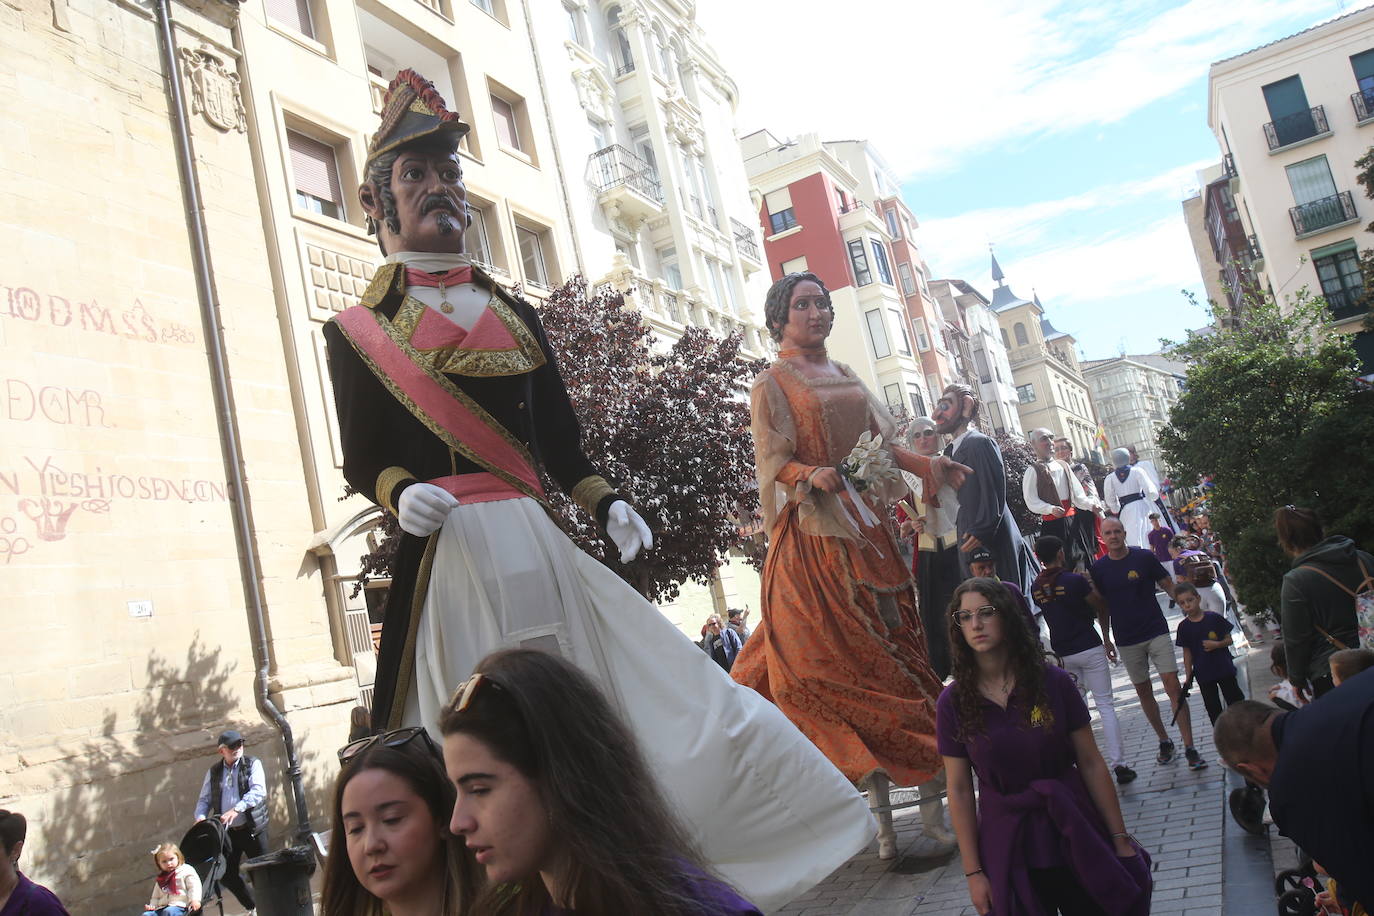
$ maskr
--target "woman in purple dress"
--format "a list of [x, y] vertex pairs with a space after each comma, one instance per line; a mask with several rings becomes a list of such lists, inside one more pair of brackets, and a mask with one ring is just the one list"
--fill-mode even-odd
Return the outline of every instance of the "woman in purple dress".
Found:
[[486, 656], [445, 707], [440, 718], [445, 768], [458, 793], [449, 829], [463, 839], [489, 881], [470, 910], [476, 916], [618, 916], [623, 913], [660, 916], [761, 916], [761, 912], [713, 874], [664, 796], [626, 724], [602, 692], [581, 669], [550, 653], [514, 648]]
[[[937, 740], [947, 773], [949, 807], [973, 904], [978, 913], [1000, 916], [1147, 916], [1152, 886], [1149, 855], [1127, 834], [1112, 778], [1093, 739], [1088, 709], [1069, 674], [1047, 663], [1002, 582], [977, 577], [961, 584], [952, 598], [949, 627], [953, 681], [943, 692], [937, 704]], [[972, 775], [976, 771], [979, 783], [976, 807]]]

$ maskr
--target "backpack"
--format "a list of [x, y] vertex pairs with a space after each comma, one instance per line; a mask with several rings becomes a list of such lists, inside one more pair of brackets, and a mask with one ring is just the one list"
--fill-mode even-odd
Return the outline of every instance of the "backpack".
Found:
[[[1356, 588], [1352, 590], [1334, 577], [1315, 566], [1305, 565], [1299, 568], [1313, 570], [1330, 581], [1353, 598], [1358, 637], [1359, 648], [1374, 650], [1374, 579], [1365, 568], [1362, 560], [1357, 556], [1357, 562], [1362, 578]], [[1332, 644], [1341, 649], [1347, 648], [1324, 631], [1321, 631]]]
[[1179, 562], [1187, 574], [1192, 584], [1199, 588], [1205, 588], [1215, 584], [1216, 580], [1212, 558], [1203, 552], [1180, 557]]

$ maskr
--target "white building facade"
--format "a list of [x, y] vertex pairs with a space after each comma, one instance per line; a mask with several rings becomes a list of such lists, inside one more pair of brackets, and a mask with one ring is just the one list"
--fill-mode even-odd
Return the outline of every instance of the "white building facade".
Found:
[[1111, 448], [1135, 446], [1141, 459], [1151, 461], [1165, 474], [1166, 465], [1157, 443], [1157, 433], [1169, 424], [1169, 411], [1180, 398], [1186, 367], [1158, 354], [1143, 354], [1088, 361], [1082, 364], [1082, 374], [1090, 389], [1099, 420], [1105, 431]]
[[983, 414], [991, 431], [1023, 436], [1024, 432], [1016, 406], [1017, 398], [1006, 348], [1002, 342], [999, 324], [988, 299], [965, 281], [956, 279], [931, 280], [930, 288], [947, 322], [955, 328], [956, 356], [964, 381], [977, 389], [983, 404]]

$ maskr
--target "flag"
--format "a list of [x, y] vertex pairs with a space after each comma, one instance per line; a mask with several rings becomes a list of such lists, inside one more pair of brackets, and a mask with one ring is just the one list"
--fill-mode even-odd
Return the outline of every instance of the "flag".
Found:
[[1104, 455], [1109, 453], [1110, 449], [1105, 429], [1103, 425], [1099, 424], [1096, 431], [1095, 441], [1100, 447]]

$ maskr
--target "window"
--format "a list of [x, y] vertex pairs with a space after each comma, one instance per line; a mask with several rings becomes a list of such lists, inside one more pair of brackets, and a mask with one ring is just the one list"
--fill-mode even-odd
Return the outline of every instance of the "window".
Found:
[[882, 316], [882, 309], [873, 309], [866, 312], [866, 320], [875, 357], [884, 358], [892, 354]]
[[838, 208], [841, 212], [845, 212], [848, 208], [848, 202], [846, 194], [841, 188], [835, 188], [834, 190], [837, 201]]
[[903, 237], [899, 225], [896, 210], [892, 208], [884, 209], [884, 213], [889, 233], [893, 239]]
[[877, 268], [880, 281], [888, 285], [892, 285], [892, 277], [886, 253], [885, 247], [882, 242], [876, 239], [870, 239], [870, 243], [873, 251], [875, 264]]
[[1286, 167], [1286, 171], [1295, 202], [1300, 205], [1334, 196], [1336, 189], [1325, 155], [1312, 158]]
[[576, 44], [585, 46], [586, 42], [585, 35], [585, 28], [582, 17], [582, 11], [575, 6], [568, 5], [564, 7], [568, 18], [568, 38]]
[[738, 315], [742, 314], [736, 295], [734, 279], [735, 276], [733, 267], [726, 265], [721, 265], [721, 269], [726, 296], [726, 300], [732, 313]]
[[1027, 384], [1016, 386], [1016, 391], [1019, 402], [1023, 404], [1036, 401], [1036, 397], [1033, 384], [1028, 382]]
[[911, 404], [911, 408], [914, 416], [926, 416], [926, 410], [924, 400], [919, 386], [912, 383], [908, 383], [908, 393]]
[[1314, 256], [1313, 262], [1321, 285], [1323, 295], [1333, 318], [1342, 319], [1364, 313], [1364, 289], [1357, 250], [1353, 246], [1324, 256]]
[[659, 275], [671, 289], [682, 290], [683, 282], [675, 247], [665, 247], [656, 251], [656, 256], [659, 266]]
[[494, 15], [492, 0], [471, 0], [472, 4], [490, 15]]
[[312, 39], [316, 38], [309, 0], [266, 0], [266, 12], [270, 19]]
[[992, 383], [992, 375], [989, 369], [987, 355], [982, 349], [973, 351], [974, 359], [979, 378], [982, 383]]
[[999, 328], [1000, 335], [1003, 346], [1007, 349], [1011, 348], [1010, 342], [1005, 328]]
[[916, 291], [916, 287], [910, 266], [907, 262], [899, 262], [897, 266], [900, 283], [904, 295], [914, 295]]
[[487, 208], [469, 196], [468, 201], [469, 211], [472, 221], [465, 233], [465, 247], [469, 256], [487, 266], [495, 267], [486, 227], [487, 213]]
[[705, 261], [708, 275], [711, 284], [715, 307], [723, 311], [727, 310], [727, 301], [721, 273], [721, 265], [716, 260], [706, 257]]
[[1271, 150], [1315, 136], [1327, 131], [1324, 114], [1310, 108], [1300, 77], [1296, 75], [1264, 86], [1262, 90], [1272, 121], [1264, 127], [1268, 145]]
[[340, 220], [346, 219], [335, 149], [328, 144], [289, 129], [287, 134], [294, 188], [294, 204], [301, 209]]
[[632, 72], [635, 68], [635, 62], [629, 41], [623, 27], [620, 23], [621, 10], [618, 5], [607, 11], [607, 20], [612, 39], [612, 44], [615, 50], [615, 64], [617, 76]]
[[530, 228], [517, 224], [516, 231], [522, 262], [524, 276], [527, 281], [547, 288], [551, 285], [547, 266], [546, 251], [547, 231]]
[[493, 93], [490, 98], [498, 138], [501, 144], [509, 149], [524, 151], [521, 141], [515, 104]]
[[781, 263], [780, 269], [783, 276], [790, 273], [807, 272], [808, 270], [807, 258], [803, 255]]
[[924, 318], [919, 317], [912, 320], [916, 333], [918, 350], [925, 353], [929, 348], [929, 342], [926, 330], [926, 323]]
[[855, 278], [856, 285], [863, 286], [873, 282], [862, 239], [848, 241], [847, 246]]
[[1017, 345], [1024, 346], [1028, 344], [1028, 337], [1026, 329], [1023, 323], [1017, 322], [1014, 326], [1014, 333]]
[[1358, 88], [1367, 98], [1374, 95], [1374, 50], [1368, 50], [1351, 56], [1350, 60]]
[[895, 412], [904, 409], [904, 406], [900, 385], [893, 383], [884, 385], [884, 392], [885, 400], [890, 411]]
[[899, 352], [905, 355], [910, 356], [912, 352], [910, 347], [910, 343], [903, 317], [900, 312], [894, 309], [888, 309], [900, 331], [900, 343]]
[[790, 195], [790, 189], [784, 188], [765, 194], [765, 207], [769, 215], [771, 234], [777, 234], [797, 226], [798, 224]]

